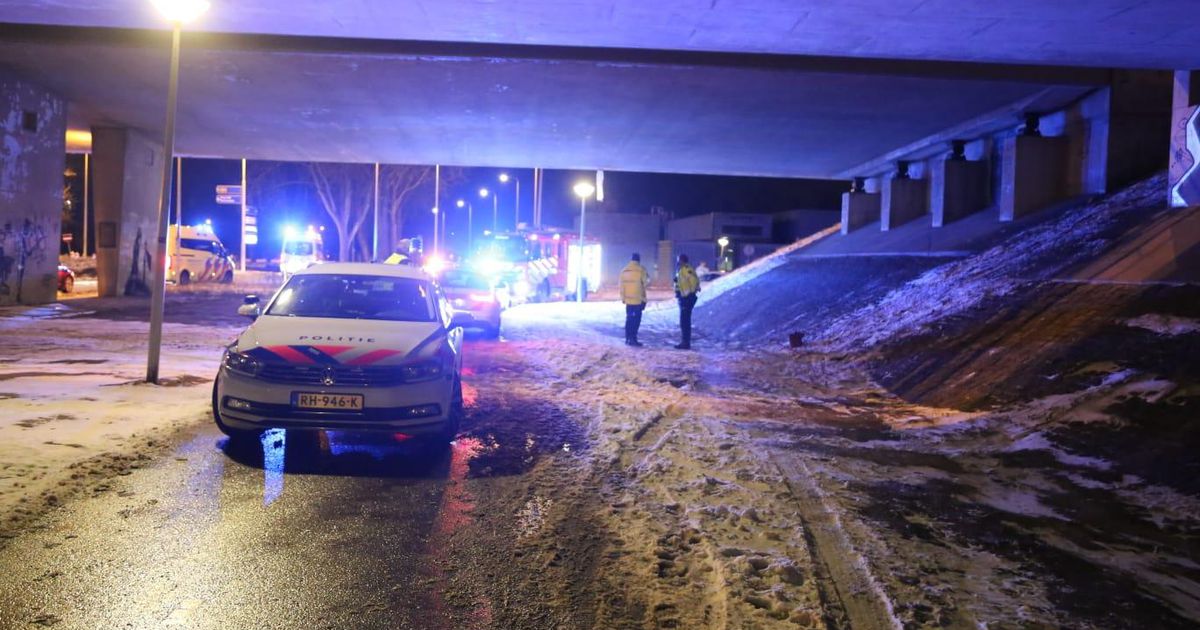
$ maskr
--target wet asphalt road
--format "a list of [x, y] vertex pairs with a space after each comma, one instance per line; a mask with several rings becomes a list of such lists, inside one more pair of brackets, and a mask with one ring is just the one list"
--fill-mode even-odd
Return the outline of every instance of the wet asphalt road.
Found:
[[439, 596], [438, 555], [448, 553], [445, 538], [464, 515], [455, 490], [466, 474], [470, 442], [446, 450], [382, 439], [334, 434], [323, 440], [291, 445], [283, 432], [266, 436], [261, 447], [233, 453], [217, 431], [204, 427], [158, 464], [109, 482], [109, 489], [54, 513], [44, 529], [13, 541], [0, 555], [6, 574], [0, 581], [0, 625], [6, 628], [49, 626], [64, 628], [346, 628], [453, 627]]
[[[523, 494], [524, 474], [544, 452], [530, 444], [563, 445], [562, 429], [571, 423], [559, 413], [541, 414], [545, 422], [517, 424], [535, 405], [504, 388], [485, 385], [494, 360], [506, 356], [505, 344], [469, 338], [464, 369], [468, 410], [467, 431], [449, 448], [394, 437], [333, 433], [309, 435], [272, 431], [250, 448], [234, 448], [205, 415], [170, 450], [155, 457], [152, 465], [108, 479], [45, 516], [33, 530], [0, 545], [0, 628], [454, 628], [491, 625], [491, 611], [477, 605], [465, 584], [487, 582], [488, 576], [473, 569], [512, 552], [494, 538], [485, 541], [465, 530], [480, 526], [473, 512], [480, 499]], [[188, 323], [227, 324], [240, 296], [216, 295], [189, 299], [194, 312]], [[142, 311], [135, 305], [79, 300], [92, 318], [135, 319]]]

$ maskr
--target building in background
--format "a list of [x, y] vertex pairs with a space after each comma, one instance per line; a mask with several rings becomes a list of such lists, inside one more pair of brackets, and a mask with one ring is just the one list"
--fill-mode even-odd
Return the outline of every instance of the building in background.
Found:
[[[619, 277], [621, 269], [627, 264], [633, 252], [640, 253], [653, 282], [656, 278], [654, 261], [659, 242], [663, 237], [665, 217], [660, 213], [643, 214], [588, 211], [586, 222], [586, 237], [596, 239], [602, 244], [601, 271], [602, 283], [613, 286]], [[575, 232], [580, 228], [577, 216], [574, 222]], [[667, 266], [666, 277], [670, 279], [671, 267]]]

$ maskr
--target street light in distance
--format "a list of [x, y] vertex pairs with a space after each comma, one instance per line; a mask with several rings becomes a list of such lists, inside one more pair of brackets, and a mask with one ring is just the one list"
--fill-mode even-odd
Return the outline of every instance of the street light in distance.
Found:
[[580, 267], [577, 273], [577, 291], [576, 300], [581, 303], [586, 300], [586, 271], [585, 240], [586, 200], [595, 193], [595, 186], [588, 181], [582, 181], [575, 184], [573, 188], [574, 193], [580, 197], [581, 203], [580, 229], [579, 236], [579, 255]]
[[502, 172], [499, 176], [499, 180], [502, 184], [506, 184], [511, 179], [515, 183], [514, 206], [514, 231], [519, 228], [520, 188], [520, 179], [505, 172]]

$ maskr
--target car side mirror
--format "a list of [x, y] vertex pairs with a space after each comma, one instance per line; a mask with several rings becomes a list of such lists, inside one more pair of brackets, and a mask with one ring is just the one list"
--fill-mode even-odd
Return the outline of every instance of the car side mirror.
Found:
[[260, 301], [258, 295], [246, 295], [243, 299], [242, 305], [236, 310], [239, 315], [250, 317], [252, 319], [256, 319], [260, 313]]

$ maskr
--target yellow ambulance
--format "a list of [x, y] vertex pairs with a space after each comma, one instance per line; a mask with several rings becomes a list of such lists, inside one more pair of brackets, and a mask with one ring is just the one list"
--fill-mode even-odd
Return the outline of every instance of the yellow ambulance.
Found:
[[234, 275], [234, 263], [231, 255], [213, 232], [211, 225], [203, 224], [194, 226], [182, 226], [170, 225], [167, 244], [168, 262], [167, 279], [183, 286], [195, 282], [213, 282], [232, 283]]

